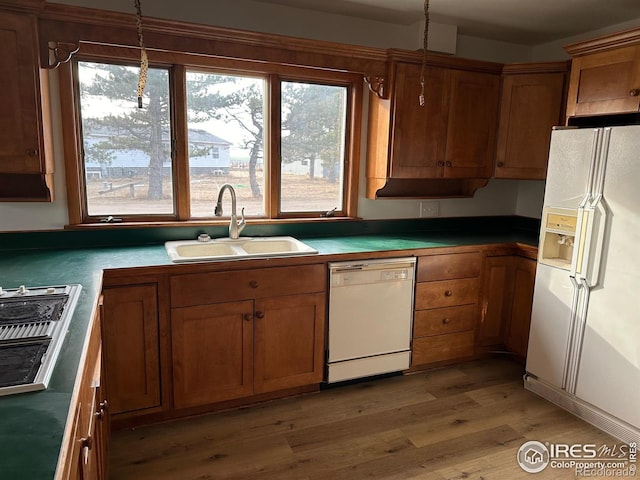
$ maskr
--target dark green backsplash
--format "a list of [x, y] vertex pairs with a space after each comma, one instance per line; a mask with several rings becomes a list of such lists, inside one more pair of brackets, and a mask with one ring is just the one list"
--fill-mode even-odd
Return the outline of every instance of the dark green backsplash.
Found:
[[[528, 235], [537, 240], [540, 224], [540, 219], [516, 216], [493, 216], [491, 217], [468, 217], [413, 219], [375, 220], [356, 220], [325, 222], [254, 224], [249, 223], [242, 233], [243, 236], [275, 236], [288, 235], [300, 238], [385, 234], [394, 233], [444, 232], [487, 233], [518, 233]], [[213, 237], [225, 237], [228, 233], [227, 226], [185, 226], [181, 227], [110, 228], [95, 230], [66, 230], [0, 233], [0, 251], [30, 249], [53, 249], [160, 244], [172, 240], [195, 239], [199, 233], [206, 233]]]

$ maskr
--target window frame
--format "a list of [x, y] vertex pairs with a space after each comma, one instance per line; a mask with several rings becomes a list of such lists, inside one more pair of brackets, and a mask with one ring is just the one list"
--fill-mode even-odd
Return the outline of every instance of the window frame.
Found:
[[[186, 94], [186, 71], [220, 74], [234, 74], [266, 78], [264, 126], [265, 130], [265, 217], [251, 217], [252, 223], [320, 219], [324, 220], [353, 218], [357, 217], [363, 88], [363, 75], [351, 72], [246, 59], [218, 58], [210, 55], [154, 50], [149, 50], [150, 66], [168, 69], [171, 107], [172, 157], [174, 215], [124, 215], [120, 217], [123, 224], [226, 224], [225, 218], [203, 217], [190, 218], [190, 205]], [[343, 86], [347, 88], [343, 198], [343, 209], [331, 216], [322, 216], [324, 212], [280, 212], [280, 87], [282, 81], [299, 81], [318, 84]], [[81, 42], [79, 51], [71, 61], [59, 67], [59, 82], [67, 188], [67, 197], [70, 225], [105, 224], [103, 216], [88, 216], [86, 205], [84, 163], [82, 157], [82, 142], [78, 82], [76, 71], [78, 61], [136, 65], [139, 60], [139, 50], [133, 47]]]

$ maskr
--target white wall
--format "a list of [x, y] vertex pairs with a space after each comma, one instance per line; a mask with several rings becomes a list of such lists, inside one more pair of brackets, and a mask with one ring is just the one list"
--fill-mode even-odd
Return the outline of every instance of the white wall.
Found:
[[557, 41], [539, 45], [532, 48], [532, 61], [545, 61], [566, 60], [570, 58], [563, 48], [563, 46], [573, 43], [597, 37], [603, 35], [640, 27], [640, 18], [636, 18], [623, 23], [618, 24], [583, 34], [570, 37]]
[[[411, 25], [405, 26], [258, 2], [250, 0], [217, 0], [211, 3], [198, 0], [154, 0], [143, 2], [143, 15], [242, 29], [376, 47], [417, 49], [422, 46], [422, 19]], [[0, 203], [0, 231], [61, 229], [67, 222], [62, 145], [60, 127], [59, 101], [56, 88], [55, 73], [52, 73], [52, 98], [55, 127], [55, 200], [52, 204], [32, 203]], [[473, 199], [440, 199], [440, 216], [489, 215], [502, 215], [517, 214], [538, 217], [536, 205], [541, 202], [541, 190], [517, 181], [493, 181], [486, 187], [478, 191]], [[456, 56], [501, 62], [520, 62], [557, 58], [560, 46], [568, 43], [563, 41], [537, 50], [520, 45], [491, 41], [457, 34]], [[418, 216], [420, 202], [413, 200], [366, 200], [361, 192], [358, 214], [364, 218], [397, 218]], [[132, 0], [58, 0], [58, 3], [134, 13]], [[451, 45], [451, 28], [432, 28], [430, 46]], [[361, 185], [364, 177], [366, 149], [362, 148], [363, 158], [361, 164]]]

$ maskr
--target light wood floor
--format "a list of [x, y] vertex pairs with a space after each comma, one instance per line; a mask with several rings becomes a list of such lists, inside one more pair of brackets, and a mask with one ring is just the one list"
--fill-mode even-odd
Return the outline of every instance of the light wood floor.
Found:
[[284, 399], [241, 409], [135, 429], [114, 432], [111, 445], [110, 479], [114, 480], [279, 479], [311, 480], [320, 479], [472, 479], [481, 480], [575, 478], [571, 471], [547, 469], [539, 474], [527, 474], [516, 464], [516, 452], [525, 441], [534, 440], [562, 443], [621, 443], [522, 388], [522, 366], [505, 359], [491, 359], [408, 375], [385, 378], [324, 390], [319, 393], [296, 398]]

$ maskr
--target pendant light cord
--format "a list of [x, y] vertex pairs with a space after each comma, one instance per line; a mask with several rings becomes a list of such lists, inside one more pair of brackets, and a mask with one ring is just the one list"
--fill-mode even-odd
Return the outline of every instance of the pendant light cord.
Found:
[[141, 52], [140, 69], [137, 90], [138, 108], [143, 108], [142, 99], [147, 80], [148, 66], [148, 58], [144, 43], [142, 28], [142, 19], [141, 4], [140, 0], [134, 0], [136, 11], [136, 22], [139, 44]]
[[424, 0], [424, 16], [425, 22], [423, 42], [423, 51], [422, 64], [420, 78], [421, 92], [419, 96], [419, 105], [424, 107], [425, 103], [425, 75], [428, 40], [429, 14], [429, 0]]

